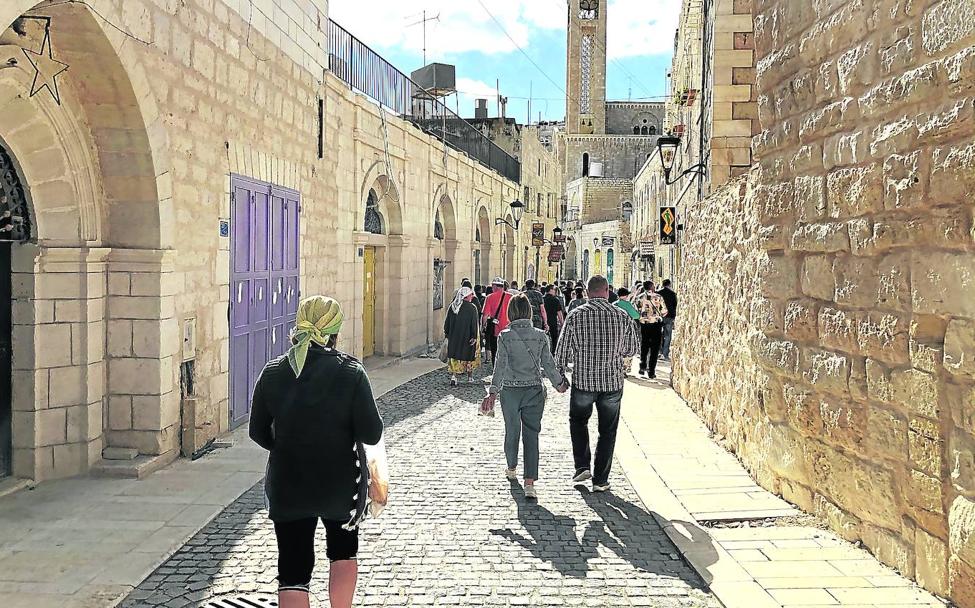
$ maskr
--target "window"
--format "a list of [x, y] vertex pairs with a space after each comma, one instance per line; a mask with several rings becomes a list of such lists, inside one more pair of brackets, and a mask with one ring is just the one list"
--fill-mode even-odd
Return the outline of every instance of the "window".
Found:
[[537, 193], [536, 211], [536, 215], [542, 216], [541, 215], [542, 201], [543, 197], [542, 193]]
[[640, 127], [638, 126], [634, 126], [633, 129], [633, 134], [635, 135], [639, 135], [640, 133]]
[[656, 127], [651, 125], [649, 128], [649, 135], [655, 135], [657, 134], [657, 130]]
[[641, 126], [641, 135], [649, 135], [649, 130], [647, 126], [643, 126], [642, 128]]
[[369, 233], [376, 234], [384, 234], [383, 219], [378, 210], [378, 198], [374, 189], [370, 189], [367, 198], [364, 219], [364, 230]]
[[542, 166], [541, 159], [538, 159], [538, 168], [537, 173], [540, 177], [542, 173]]
[[580, 0], [579, 7], [579, 18], [585, 20], [592, 20], [598, 18], [598, 14], [599, 4], [598, 0]]
[[590, 160], [589, 153], [587, 152], [582, 155], [582, 174], [585, 178], [589, 176], [590, 164]]

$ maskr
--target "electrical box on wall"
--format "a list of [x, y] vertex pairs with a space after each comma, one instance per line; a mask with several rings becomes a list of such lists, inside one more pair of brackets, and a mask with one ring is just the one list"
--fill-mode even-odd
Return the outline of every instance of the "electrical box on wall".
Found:
[[188, 318], [183, 320], [182, 335], [182, 361], [188, 361], [194, 360], [196, 356], [196, 318]]

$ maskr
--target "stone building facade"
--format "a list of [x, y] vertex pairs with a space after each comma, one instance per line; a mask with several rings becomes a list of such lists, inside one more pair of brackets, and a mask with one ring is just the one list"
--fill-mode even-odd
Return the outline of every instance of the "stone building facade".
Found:
[[[499, 272], [503, 241], [520, 248], [524, 238], [494, 225], [522, 189], [513, 182], [388, 113], [328, 72], [325, 1], [271, 0], [264, 5], [228, 0], [90, 0], [88, 4], [11, 0], [0, 4], [0, 141], [5, 204], [19, 187], [24, 211], [12, 220], [28, 238], [9, 245], [9, 269], [0, 275], [11, 287], [12, 359], [5, 362], [11, 385], [9, 431], [0, 423], [0, 453], [13, 452], [0, 473], [42, 481], [114, 465], [102, 457], [132, 458], [125, 471], [136, 475], [196, 449], [246, 418], [249, 383], [265, 357], [284, 349], [288, 310], [304, 294], [327, 293], [339, 299], [348, 317], [341, 339], [343, 348], [357, 354], [399, 355], [424, 350], [442, 334], [443, 303], [461, 277], [473, 274], [473, 250], [485, 251], [482, 272]], [[36, 59], [47, 52], [70, 68], [55, 78], [58, 65]], [[50, 87], [32, 91], [37, 61], [44, 69], [41, 81]]]
[[821, 515], [844, 537], [860, 541], [885, 562], [962, 607], [975, 606], [975, 354], [975, 242], [971, 199], [975, 161], [972, 93], [975, 80], [975, 5], [968, 0], [809, 3], [771, 0], [753, 3], [759, 134], [752, 139], [753, 169], [687, 208], [680, 271], [683, 310], [674, 344], [674, 384], [712, 428], [723, 435], [761, 483], [805, 509]]

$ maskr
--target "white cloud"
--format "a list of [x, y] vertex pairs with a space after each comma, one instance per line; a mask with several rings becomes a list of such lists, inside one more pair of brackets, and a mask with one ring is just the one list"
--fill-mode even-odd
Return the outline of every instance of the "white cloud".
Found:
[[677, 30], [677, 21], [680, 14], [681, 0], [615, 0], [610, 3], [608, 40], [606, 50], [612, 60], [624, 57], [636, 57], [646, 55], [664, 55], [672, 53], [674, 49], [674, 35]]
[[[517, 52], [516, 48], [477, 0], [428, 0], [418, 3], [405, 3], [401, 0], [333, 0], [329, 5], [330, 17], [368, 44], [383, 47], [399, 47], [419, 54], [423, 47], [423, 26], [410, 24], [422, 20], [421, 10], [426, 9], [428, 18], [439, 15], [439, 21], [427, 23], [428, 58], [433, 59], [449, 54], [473, 51], [494, 54]], [[609, 55], [613, 58], [670, 53], [682, 0], [609, 0]], [[567, 3], [576, 0], [481, 0], [517, 44], [528, 51], [534, 34], [540, 31], [564, 30], [567, 22]]]

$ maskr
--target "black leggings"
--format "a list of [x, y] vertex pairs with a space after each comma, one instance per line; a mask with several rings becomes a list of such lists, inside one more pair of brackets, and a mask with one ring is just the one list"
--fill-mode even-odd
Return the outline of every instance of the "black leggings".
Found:
[[[284, 589], [308, 590], [315, 562], [315, 533], [318, 522], [317, 517], [287, 522], [274, 522], [275, 531], [279, 553], [278, 566], [278, 574], [279, 588]], [[326, 532], [326, 554], [330, 562], [355, 559], [358, 549], [358, 530], [344, 530], [341, 522], [322, 519]]]
[[641, 324], [641, 352], [640, 369], [645, 370], [651, 375], [655, 374], [656, 367], [662, 339], [662, 323], [654, 323], [650, 324]]

